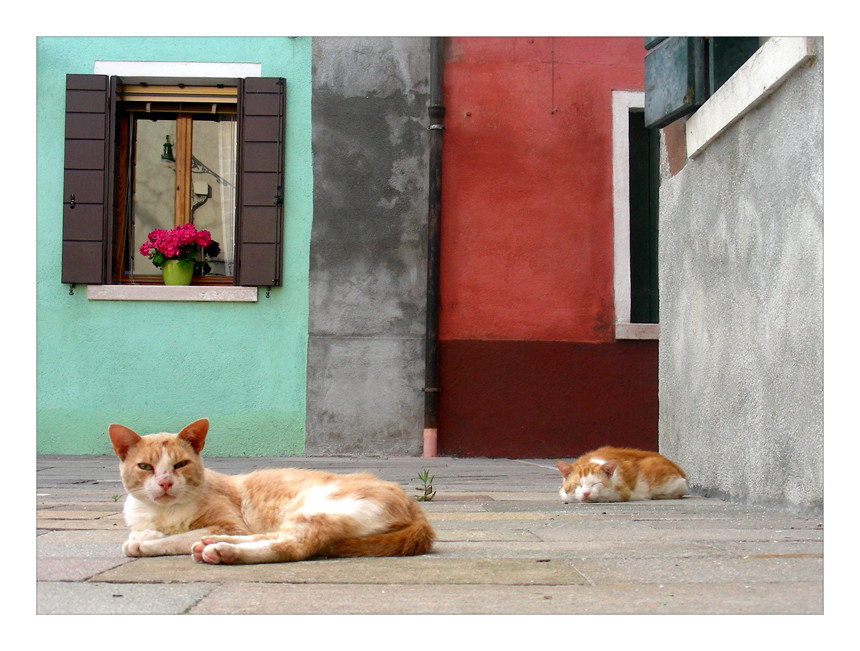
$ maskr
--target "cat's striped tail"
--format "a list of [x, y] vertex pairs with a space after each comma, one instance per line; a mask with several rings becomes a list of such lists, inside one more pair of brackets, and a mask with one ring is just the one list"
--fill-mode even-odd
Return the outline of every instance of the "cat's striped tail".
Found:
[[402, 527], [385, 533], [363, 537], [340, 540], [330, 544], [318, 555], [328, 557], [376, 557], [421, 555], [429, 552], [435, 539], [435, 532], [425, 516], [422, 510], [416, 503], [412, 502], [409, 507], [411, 520]]

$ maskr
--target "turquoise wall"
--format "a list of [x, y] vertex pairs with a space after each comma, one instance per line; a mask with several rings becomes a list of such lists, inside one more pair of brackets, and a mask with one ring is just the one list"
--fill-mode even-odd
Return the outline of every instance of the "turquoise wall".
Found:
[[[48, 454], [111, 454], [107, 425], [117, 421], [141, 433], [177, 430], [191, 421], [204, 416], [211, 420], [208, 455], [292, 455], [304, 452], [308, 299], [308, 271], [312, 208], [311, 95], [311, 43], [309, 38], [268, 37], [219, 38], [53, 38], [37, 38], [37, 452]], [[257, 303], [201, 303], [88, 301], [85, 287], [77, 287], [73, 295], [60, 281], [62, 225], [65, 81], [66, 73], [92, 73], [94, 61], [185, 61], [262, 63], [262, 76], [279, 76], [287, 79], [286, 179], [283, 288], [273, 288], [269, 299], [262, 288]]]

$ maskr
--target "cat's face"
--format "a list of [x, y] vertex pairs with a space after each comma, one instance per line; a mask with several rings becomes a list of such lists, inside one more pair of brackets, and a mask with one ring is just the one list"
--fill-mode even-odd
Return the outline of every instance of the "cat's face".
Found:
[[156, 434], [142, 437], [140, 443], [132, 448], [126, 458], [121, 464], [121, 475], [123, 483], [128, 493], [140, 500], [165, 506], [176, 503], [182, 503], [189, 500], [195, 489], [201, 485], [203, 478], [203, 467], [199, 457], [188, 444], [172, 434]]
[[120, 457], [120, 472], [123, 485], [128, 493], [142, 502], [164, 506], [184, 503], [192, 500], [204, 480], [204, 468], [196, 447], [197, 441], [202, 448], [202, 439], [191, 438], [185, 430], [177, 434], [163, 433], [140, 436], [122, 426], [112, 425], [109, 430], [116, 454]]
[[601, 465], [593, 463], [579, 463], [572, 466], [559, 461], [558, 466], [563, 476], [563, 481], [559, 493], [562, 501], [566, 504], [574, 501], [581, 502], [589, 502], [598, 501], [601, 494], [611, 487], [611, 477], [604, 470]]

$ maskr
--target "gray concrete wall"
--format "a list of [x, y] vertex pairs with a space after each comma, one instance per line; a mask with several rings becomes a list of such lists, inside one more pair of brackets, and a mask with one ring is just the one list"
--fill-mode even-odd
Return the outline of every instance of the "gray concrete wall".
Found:
[[310, 257], [310, 270], [306, 453], [320, 455], [416, 455], [422, 452], [426, 273], [426, 236], [429, 138], [427, 112], [429, 97], [430, 38], [314, 38], [313, 43], [313, 137], [314, 209]]
[[660, 449], [687, 470], [692, 486], [703, 494], [806, 512], [823, 510], [823, 41], [818, 41], [818, 54], [810, 66], [800, 68], [761, 105], [748, 114], [673, 177], [664, 176], [660, 196], [660, 259], [661, 333], [659, 355]]

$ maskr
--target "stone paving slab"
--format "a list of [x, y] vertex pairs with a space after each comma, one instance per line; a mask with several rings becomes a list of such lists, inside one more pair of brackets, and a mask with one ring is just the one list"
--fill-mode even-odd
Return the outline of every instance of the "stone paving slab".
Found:
[[39, 512], [39, 517], [45, 517], [50, 519], [73, 520], [89, 520], [115, 517], [116, 513], [107, 511], [87, 510], [86, 509], [76, 510], [45, 509]]
[[213, 566], [194, 562], [190, 557], [152, 558], [138, 559], [98, 575], [95, 580], [102, 582], [127, 583], [160, 582], [168, 578], [172, 582], [207, 582], [314, 583], [365, 584], [392, 583], [425, 585], [438, 583], [442, 578], [446, 584], [520, 585], [564, 585], [585, 583], [584, 577], [568, 564], [557, 559], [504, 558], [484, 559], [440, 558], [436, 555], [426, 555], [421, 557], [398, 558], [327, 559], [301, 562], [242, 566]]
[[497, 512], [475, 511], [476, 512], [456, 513], [451, 513], [437, 512], [431, 514], [435, 521], [453, 520], [458, 521], [486, 522], [489, 521], [507, 521], [518, 520], [531, 521], [535, 520], [542, 521], [549, 519], [549, 515], [538, 512], [522, 512], [518, 511], [508, 512]]
[[55, 544], [78, 543], [101, 543], [108, 542], [113, 544], [118, 554], [121, 546], [128, 536], [127, 528], [123, 527], [108, 530], [100, 529], [61, 529], [45, 531], [37, 542], [37, 546], [51, 543]]
[[215, 588], [188, 612], [196, 614], [319, 614], [321, 604], [325, 613], [349, 615], [411, 614], [462, 615], [569, 615], [596, 614], [665, 615], [710, 614], [820, 614], [820, 594], [815, 586], [797, 583], [788, 586], [724, 584], [718, 586], [688, 585], [629, 585], [575, 586], [399, 585], [356, 585], [345, 591], [342, 586], [326, 584], [281, 584], [231, 583]]
[[434, 548], [436, 553], [460, 559], [485, 558], [494, 558], [515, 555], [522, 558], [545, 558], [549, 556], [565, 559], [595, 557], [616, 559], [620, 562], [628, 558], [646, 558], [659, 559], [680, 554], [703, 557], [727, 557], [726, 552], [716, 550], [708, 545], [685, 542], [664, 543], [658, 542], [646, 543], [635, 541], [618, 540], [613, 542], [586, 540], [547, 543], [543, 542], [509, 542], [502, 545], [479, 545], [469, 542], [439, 542]]
[[[579, 522], [567, 523], [558, 519], [541, 529], [540, 537], [547, 542], [562, 542], [571, 538], [595, 537], [601, 531], [624, 532], [624, 539], [630, 541], [669, 541], [674, 540], [696, 542], [735, 541], [741, 540], [749, 542], [775, 542], [796, 540], [799, 536], [776, 531], [747, 528], [720, 528], [706, 527], [675, 530], [668, 528], [657, 529], [632, 523], [632, 526], [615, 525], [607, 522], [598, 528], [584, 528]], [[818, 540], [818, 531], [814, 535]], [[588, 532], [584, 537], [583, 532]]]
[[104, 530], [126, 530], [125, 524], [121, 519], [117, 521], [103, 520], [82, 521], [78, 519], [66, 520], [39, 517], [37, 520], [37, 527], [46, 530], [60, 530], [64, 529], [71, 530], [93, 530], [97, 529]]
[[198, 583], [190, 585], [155, 584], [119, 585], [107, 583], [69, 582], [38, 582], [37, 587], [37, 614], [178, 614], [187, 612], [215, 588], [217, 584]]
[[448, 542], [524, 542], [540, 542], [540, 538], [527, 529], [509, 529], [511, 528], [489, 530], [485, 529], [444, 529], [436, 528], [437, 544], [442, 544]]
[[86, 558], [106, 558], [121, 559], [125, 558], [117, 544], [113, 542], [94, 542], [88, 541], [59, 543], [45, 542], [45, 537], [38, 537], [37, 542], [37, 549], [38, 561], [50, 558], [71, 558], [75, 559]]
[[38, 558], [36, 565], [36, 580], [40, 582], [59, 582], [84, 581], [127, 562], [129, 559], [119, 559], [115, 557], [97, 557], [71, 558], [64, 556], [49, 558]]
[[729, 554], [733, 556], [747, 556], [754, 555], [763, 556], [774, 555], [790, 557], [795, 556], [824, 555], [824, 541], [810, 540], [791, 540], [789, 541], [713, 541], [709, 543], [710, 547], [719, 552]]
[[823, 558], [816, 556], [797, 558], [758, 558], [754, 557], [738, 558], [687, 556], [680, 556], [656, 558], [652, 556], [648, 558], [625, 557], [621, 563], [619, 558], [593, 557], [572, 560], [571, 564], [592, 582], [599, 584], [706, 584], [712, 585], [733, 584], [758, 585], [771, 583], [780, 584], [784, 581], [782, 574], [790, 566], [792, 581], [818, 585], [817, 593], [823, 592]]

